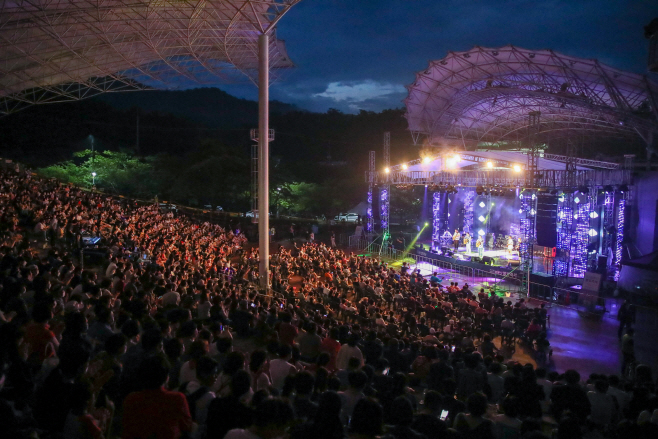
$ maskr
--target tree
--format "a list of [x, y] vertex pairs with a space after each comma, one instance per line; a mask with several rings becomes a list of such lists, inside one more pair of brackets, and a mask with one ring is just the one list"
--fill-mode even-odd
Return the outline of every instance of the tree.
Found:
[[152, 159], [147, 157], [143, 159], [137, 158], [128, 153], [111, 151], [96, 152], [89, 149], [73, 153], [74, 159], [40, 169], [39, 173], [46, 177], [52, 177], [81, 186], [90, 187], [94, 184], [111, 192], [134, 196], [149, 197], [153, 196], [155, 192], [155, 185], [152, 178]]

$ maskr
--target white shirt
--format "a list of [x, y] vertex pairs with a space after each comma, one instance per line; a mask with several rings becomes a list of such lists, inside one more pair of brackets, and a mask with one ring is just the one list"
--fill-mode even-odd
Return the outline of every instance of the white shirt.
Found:
[[[195, 401], [195, 421], [199, 427], [194, 436], [200, 438], [205, 435], [205, 428], [207, 417], [208, 406], [216, 396], [211, 390]], [[189, 383], [186, 388], [186, 395], [191, 395], [198, 390], [201, 386], [198, 381], [194, 380]]]
[[242, 429], [233, 429], [228, 432], [224, 437], [224, 439], [259, 439], [261, 438], [248, 430]]
[[296, 368], [286, 360], [279, 359], [275, 359], [270, 362], [270, 375], [272, 382], [272, 387], [281, 390], [285, 382], [286, 377], [292, 372], [296, 372]]
[[169, 291], [162, 296], [162, 304], [165, 305], [178, 305], [180, 301], [180, 294], [174, 291]]
[[191, 369], [189, 360], [181, 366], [179, 377], [179, 383], [182, 384], [189, 382], [196, 381], [197, 377], [196, 373], [196, 369]]
[[113, 277], [117, 267], [117, 264], [113, 262], [111, 262], [107, 268], [105, 273], [105, 277], [109, 278]]
[[347, 369], [348, 363], [350, 358], [355, 357], [359, 359], [362, 366], [363, 364], [363, 356], [361, 350], [357, 347], [352, 347], [347, 344], [343, 344], [337, 355], [336, 362], [336, 369]]

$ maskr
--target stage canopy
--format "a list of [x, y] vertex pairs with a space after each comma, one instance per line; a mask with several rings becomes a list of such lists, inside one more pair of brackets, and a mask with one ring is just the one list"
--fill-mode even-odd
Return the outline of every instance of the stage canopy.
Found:
[[33, 104], [83, 99], [102, 92], [162, 88], [189, 87], [196, 84], [214, 84], [244, 80], [256, 82], [258, 73], [258, 36], [268, 31], [270, 35], [270, 68], [274, 71], [292, 66], [283, 42], [274, 36], [276, 22], [299, 0], [110, 0], [97, 1], [77, 0], [37, 0], [33, 1], [4, 1], [0, 7], [0, 114], [7, 114]]
[[466, 52], [451, 52], [443, 59], [431, 62], [426, 70], [417, 73], [415, 82], [407, 87], [409, 92], [405, 102], [407, 108], [406, 117], [415, 143], [424, 135], [432, 145], [443, 145], [472, 147], [487, 142], [522, 142], [528, 137], [528, 114], [539, 110], [541, 129], [536, 141], [548, 143], [550, 139], [564, 138], [598, 140], [615, 137], [651, 145], [658, 129], [658, 84], [645, 76], [626, 72], [602, 64], [597, 61], [570, 57], [548, 50], [537, 51], [506, 46], [499, 48], [476, 47]]

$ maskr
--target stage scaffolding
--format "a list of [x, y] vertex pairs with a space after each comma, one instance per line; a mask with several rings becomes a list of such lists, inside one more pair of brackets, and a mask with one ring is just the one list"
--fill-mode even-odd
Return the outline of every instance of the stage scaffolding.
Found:
[[[495, 169], [489, 170], [426, 171], [406, 171], [376, 172], [374, 178], [374, 185], [426, 185], [474, 187], [481, 186], [485, 187], [489, 186], [503, 188], [525, 188], [525, 178], [522, 173], [518, 174], [506, 169], [502, 170]], [[598, 169], [594, 170], [577, 170], [573, 171], [561, 170], [539, 170], [534, 180], [536, 189], [556, 189], [563, 190], [576, 188], [580, 186], [593, 187], [610, 185], [631, 184], [631, 171], [626, 169]]]

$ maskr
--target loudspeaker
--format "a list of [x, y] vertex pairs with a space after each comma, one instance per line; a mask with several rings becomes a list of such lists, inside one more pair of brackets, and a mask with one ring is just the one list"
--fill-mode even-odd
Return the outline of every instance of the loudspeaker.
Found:
[[557, 244], [557, 216], [558, 196], [544, 193], [540, 193], [537, 198], [536, 225], [537, 244], [541, 246], [550, 247], [555, 247]]
[[553, 289], [554, 288], [556, 279], [555, 276], [545, 274], [537, 273], [530, 273], [530, 297], [535, 297], [544, 300], [548, 300], [552, 299]]
[[607, 274], [607, 263], [608, 257], [605, 255], [598, 255], [597, 266], [597, 270], [596, 272], [603, 275]]
[[492, 265], [494, 264], [495, 258], [489, 257], [490, 256], [485, 256], [482, 258], [482, 262], [487, 265]]

